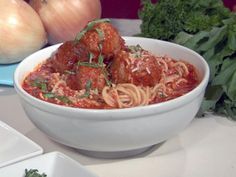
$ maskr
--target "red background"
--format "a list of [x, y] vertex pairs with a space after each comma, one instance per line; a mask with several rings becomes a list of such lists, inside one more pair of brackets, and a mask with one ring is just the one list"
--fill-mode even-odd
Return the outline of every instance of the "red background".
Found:
[[[101, 0], [102, 8], [102, 17], [105, 18], [121, 18], [136, 19], [138, 18], [137, 13], [137, 12], [140, 7], [140, 0]], [[224, 2], [225, 6], [230, 8], [232, 10], [234, 5], [236, 5], [236, 0], [224, 0]], [[153, 2], [157, 2], [157, 0], [152, 0]]]

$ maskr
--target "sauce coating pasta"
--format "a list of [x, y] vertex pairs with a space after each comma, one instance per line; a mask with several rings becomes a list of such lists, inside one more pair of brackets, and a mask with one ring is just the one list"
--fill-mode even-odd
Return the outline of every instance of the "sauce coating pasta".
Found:
[[199, 79], [196, 70], [193, 65], [182, 60], [173, 59], [167, 55], [163, 56], [157, 56], [144, 49], [140, 46], [126, 46], [124, 41], [115, 28], [108, 21], [93, 21], [88, 24], [87, 28], [78, 35], [74, 41], [68, 41], [62, 44], [46, 61], [42, 63], [32, 72], [28, 74], [24, 80], [23, 85], [24, 90], [33, 96], [45, 101], [66, 106], [91, 109], [104, 109], [125, 108], [148, 105], [170, 100], [183, 95], [194, 89], [199, 83]]

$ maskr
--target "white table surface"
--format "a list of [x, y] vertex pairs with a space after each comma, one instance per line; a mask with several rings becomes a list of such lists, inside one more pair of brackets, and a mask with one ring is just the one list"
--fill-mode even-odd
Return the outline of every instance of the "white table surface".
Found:
[[[194, 119], [192, 123], [182, 132], [174, 137], [146, 152], [135, 157], [123, 159], [97, 159], [80, 154], [76, 149], [70, 148], [52, 141], [31, 123], [20, 104], [18, 97], [13, 87], [0, 86], [0, 120], [6, 123], [34, 141], [44, 149], [44, 153], [55, 151], [59, 151], [75, 159], [101, 177], [236, 177], [236, 123], [225, 118], [209, 114], [204, 118], [198, 119]], [[120, 30], [123, 35], [130, 35], [137, 32], [137, 24], [135, 21], [136, 27], [135, 29], [133, 24], [132, 27], [128, 28], [130, 22], [124, 21], [123, 26]], [[114, 21], [114, 23], [120, 25], [120, 22]]]

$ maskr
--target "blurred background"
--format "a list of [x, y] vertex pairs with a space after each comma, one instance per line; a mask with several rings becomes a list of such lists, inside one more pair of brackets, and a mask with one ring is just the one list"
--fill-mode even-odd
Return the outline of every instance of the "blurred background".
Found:
[[[141, 0], [119, 0], [115, 1], [107, 0], [101, 0], [102, 8], [102, 17], [105, 18], [114, 18], [133, 19], [137, 19], [138, 17], [137, 13], [140, 6]], [[232, 10], [236, 10], [236, 0], [224, 0], [224, 2], [225, 6]], [[155, 3], [159, 0], [152, 0], [153, 3]]]

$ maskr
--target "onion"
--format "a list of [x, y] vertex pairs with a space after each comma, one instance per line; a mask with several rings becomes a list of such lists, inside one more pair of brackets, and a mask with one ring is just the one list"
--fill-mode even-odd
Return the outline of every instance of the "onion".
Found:
[[30, 5], [25, 2], [21, 0], [1, 0], [0, 3], [0, 45], [0, 64], [5, 64], [14, 63], [20, 61], [30, 54], [36, 51], [46, 44], [46, 33], [42, 23], [39, 16]]
[[30, 0], [30, 5], [38, 12], [48, 34], [48, 38], [49, 44], [54, 44], [74, 39], [76, 35], [85, 27], [88, 22], [101, 17], [101, 5], [99, 0]]

